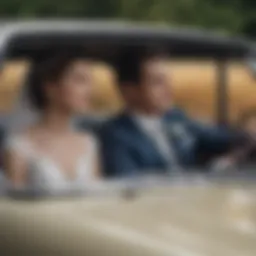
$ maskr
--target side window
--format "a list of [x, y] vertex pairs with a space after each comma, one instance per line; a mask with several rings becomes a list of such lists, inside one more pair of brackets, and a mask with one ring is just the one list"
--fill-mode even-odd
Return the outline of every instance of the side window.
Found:
[[[210, 60], [172, 60], [170, 64], [170, 78], [172, 81], [174, 100], [176, 104], [194, 118], [207, 122], [215, 122], [216, 118], [217, 99], [216, 86], [218, 81], [216, 63]], [[256, 80], [252, 77], [250, 72], [244, 64], [234, 62], [228, 64], [228, 107], [229, 111], [228, 115], [231, 122], [236, 122], [239, 117], [244, 113], [256, 108]], [[94, 68], [95, 86], [93, 104], [93, 114], [109, 114], [114, 113], [119, 110], [123, 105], [122, 99], [116, 83], [116, 75], [114, 69], [105, 63], [97, 63]], [[0, 76], [0, 113], [8, 113], [17, 99], [19, 92], [25, 81], [26, 75], [29, 69], [29, 62], [25, 60], [18, 60], [9, 62], [5, 64]]]
[[186, 60], [172, 60], [170, 66], [171, 70], [172, 82], [174, 97], [175, 104], [179, 106], [183, 110], [189, 114], [190, 116], [203, 122], [214, 122], [216, 119], [216, 83], [217, 73], [216, 66], [214, 62], [210, 60], [195, 60], [190, 59]]
[[[194, 118], [204, 122], [216, 122], [217, 116], [217, 87], [218, 79], [216, 62], [209, 60], [184, 60], [180, 61], [171, 61], [171, 71], [175, 101], [175, 103]], [[252, 76], [249, 70], [243, 63], [236, 62], [232, 62], [228, 64], [227, 73], [228, 99], [228, 115], [230, 123], [235, 123], [241, 115], [251, 110], [256, 108], [256, 81]]]

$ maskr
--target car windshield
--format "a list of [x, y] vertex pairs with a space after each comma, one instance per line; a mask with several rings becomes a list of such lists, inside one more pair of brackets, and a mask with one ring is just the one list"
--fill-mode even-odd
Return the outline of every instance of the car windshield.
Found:
[[[113, 128], [114, 134], [112, 141], [109, 145], [107, 151], [112, 152], [118, 151], [113, 158], [120, 158], [123, 164], [127, 159], [127, 155], [131, 153], [143, 171], [138, 173], [132, 172], [128, 175], [119, 175], [118, 167], [115, 175], [111, 171], [103, 174], [99, 180], [82, 187], [73, 182], [67, 189], [59, 188], [53, 189], [47, 194], [69, 194], [82, 195], [99, 194], [106, 195], [120, 191], [128, 197], [133, 195], [132, 190], [156, 186], [161, 187], [177, 184], [208, 184], [213, 181], [215, 176], [223, 178], [216, 181], [235, 179], [251, 180], [255, 173], [255, 160], [256, 114], [256, 91], [255, 80], [242, 62], [234, 61], [229, 62], [227, 68], [229, 90], [228, 95], [228, 128], [233, 131], [241, 130], [243, 134], [248, 131], [252, 139], [248, 141], [241, 138], [237, 143], [230, 143], [219, 150], [212, 140], [204, 140], [211, 145], [193, 143], [198, 138], [193, 135], [198, 133], [201, 137], [215, 135], [214, 131], [208, 135], [204, 131], [205, 127], [212, 129], [218, 127], [217, 120], [217, 70], [215, 61], [211, 59], [200, 60], [196, 59], [170, 59], [167, 66], [171, 88], [171, 100], [180, 111], [185, 114], [187, 119], [192, 121], [187, 133], [179, 123], [170, 124], [176, 136], [171, 136], [172, 147], [165, 151], [165, 145], [160, 135], [158, 142], [146, 137], [157, 137], [161, 130], [149, 131], [145, 127], [157, 127], [157, 122], [153, 119], [149, 120], [142, 115], [134, 114], [134, 117], [146, 134], [145, 136], [135, 132], [127, 130], [128, 122], [124, 121], [124, 127]], [[93, 101], [90, 111], [84, 115], [79, 115], [77, 119], [79, 128], [83, 132], [91, 131], [101, 145], [101, 140], [105, 140], [99, 132], [107, 124], [116, 118], [127, 106], [127, 100], [132, 105], [136, 100], [130, 87], [119, 88], [118, 71], [107, 63], [95, 62], [93, 66], [93, 91], [92, 95]], [[1, 137], [1, 183], [12, 188], [5, 166], [6, 156], [5, 152], [6, 140], [9, 136], [8, 128], [16, 126], [17, 122], [24, 122], [24, 115], [20, 118], [16, 115], [17, 120], [13, 120], [14, 111], [26, 84], [27, 78], [32, 66], [28, 60], [13, 60], [5, 63], [0, 79], [1, 88], [0, 95], [0, 105], [1, 115], [0, 119]], [[145, 101], [157, 95], [153, 100], [161, 100], [161, 77], [155, 74], [148, 83], [153, 83], [152, 91], [142, 91], [142, 96]], [[172, 152], [172, 161], [177, 154], [184, 161], [184, 165], [168, 166], [168, 160], [164, 166], [166, 153]], [[24, 194], [36, 195], [48, 189], [42, 190], [32, 184], [28, 184], [19, 189], [19, 193], [23, 190]], [[124, 144], [112, 149], [116, 139], [115, 130], [123, 136], [122, 141], [128, 140], [128, 152], [121, 154]], [[162, 171], [161, 166], [166, 169], [171, 171]], [[153, 68], [160, 68], [161, 62], [158, 66]], [[192, 156], [195, 160], [190, 162]], [[152, 79], [156, 79], [155, 85]], [[121, 130], [126, 130], [121, 134]], [[108, 156], [108, 160], [113, 156]], [[199, 147], [191, 149], [195, 146]], [[105, 169], [105, 165], [101, 169]]]

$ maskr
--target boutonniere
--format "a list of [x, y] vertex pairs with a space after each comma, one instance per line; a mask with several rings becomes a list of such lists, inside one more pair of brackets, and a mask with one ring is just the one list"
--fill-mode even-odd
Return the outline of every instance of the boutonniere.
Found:
[[184, 143], [186, 145], [190, 145], [193, 141], [194, 140], [192, 135], [191, 134], [188, 130], [183, 123], [179, 123], [177, 122], [175, 123], [169, 123], [167, 128], [168, 130], [168, 134], [173, 137], [178, 139]]

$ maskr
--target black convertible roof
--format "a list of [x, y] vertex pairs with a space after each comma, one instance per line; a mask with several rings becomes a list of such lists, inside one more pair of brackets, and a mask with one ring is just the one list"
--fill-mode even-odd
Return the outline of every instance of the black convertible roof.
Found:
[[89, 21], [48, 20], [40, 21], [4, 22], [0, 23], [0, 54], [6, 58], [21, 57], [27, 57], [36, 60], [56, 49], [65, 48], [65, 49], [83, 47], [87, 52], [100, 58], [112, 58], [118, 55], [124, 48], [131, 47], [145, 47], [155, 45], [164, 45], [174, 56], [181, 57], [187, 56], [222, 58], [242, 58], [250, 54], [253, 48], [253, 43], [242, 38], [231, 37], [223, 34], [210, 33], [202, 30], [182, 29], [176, 29], [165, 26], [158, 26], [140, 25], [131, 23], [103, 21], [95, 22]]

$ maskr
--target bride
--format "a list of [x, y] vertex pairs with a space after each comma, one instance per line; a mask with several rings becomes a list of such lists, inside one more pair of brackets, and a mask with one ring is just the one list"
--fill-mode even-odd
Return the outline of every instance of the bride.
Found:
[[[5, 168], [7, 176], [15, 187], [26, 187], [32, 186], [37, 188], [56, 189], [63, 189], [73, 186], [83, 186], [88, 182], [97, 179], [100, 175], [98, 159], [98, 152], [95, 140], [92, 135], [80, 132], [73, 127], [72, 123], [73, 117], [78, 114], [83, 114], [89, 109], [92, 86], [92, 77], [90, 61], [76, 55], [69, 54], [53, 56], [52, 57], [35, 65], [32, 70], [28, 80], [27, 86], [24, 92], [23, 103], [20, 107], [20, 111], [25, 113], [16, 116], [17, 119], [12, 123], [12, 128], [18, 128], [15, 132], [12, 131], [8, 137], [6, 145], [6, 159]], [[25, 115], [27, 106], [31, 108]], [[27, 124], [22, 127], [22, 122], [28, 123]], [[24, 119], [32, 119], [27, 121]]]

